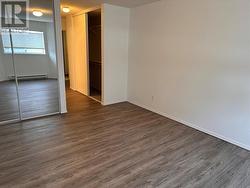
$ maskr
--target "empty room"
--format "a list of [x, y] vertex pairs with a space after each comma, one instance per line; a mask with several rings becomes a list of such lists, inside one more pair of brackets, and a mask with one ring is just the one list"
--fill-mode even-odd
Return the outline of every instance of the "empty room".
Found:
[[158, 188], [250, 188], [250, 88], [248, 83], [250, 79], [250, 1], [246, 0], [42, 0], [0, 0], [0, 171], [0, 188], [32, 188], [36, 187], [57, 188], [95, 188]]

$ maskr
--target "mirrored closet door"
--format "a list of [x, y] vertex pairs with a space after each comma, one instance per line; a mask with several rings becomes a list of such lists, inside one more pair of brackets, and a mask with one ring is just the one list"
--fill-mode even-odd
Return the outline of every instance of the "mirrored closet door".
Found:
[[28, 23], [28, 27], [25, 29], [12, 28], [6, 33], [6, 29], [1, 31], [0, 83], [0, 122], [12, 120], [22, 120], [44, 116], [59, 113], [59, 101], [58, 78], [55, 38], [53, 7], [53, 0], [47, 0], [41, 1], [33, 0], [29, 0], [29, 6], [26, 10], [29, 16], [23, 18]]
[[16, 76], [15, 78], [16, 70], [15, 65], [13, 61], [13, 56], [11, 53], [6, 54], [7, 49], [10, 53], [11, 52], [11, 34], [9, 30], [5, 29], [0, 32], [1, 37], [0, 38], [1, 42], [0, 43], [0, 122], [6, 122], [14, 120], [19, 120], [20, 118], [20, 111], [18, 97], [18, 90]]

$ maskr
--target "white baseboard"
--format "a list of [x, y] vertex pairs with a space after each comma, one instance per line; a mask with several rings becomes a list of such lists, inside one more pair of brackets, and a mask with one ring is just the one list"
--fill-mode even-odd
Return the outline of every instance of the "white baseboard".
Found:
[[128, 100], [130, 101], [127, 101], [135, 105], [143, 108], [158, 114], [168, 118], [172, 120], [176, 121], [187, 126], [195, 129], [199, 131], [203, 132], [207, 134], [225, 141], [240, 147], [249, 151], [250, 151], [250, 146], [242, 143], [230, 138], [224, 136], [215, 132], [205, 129], [201, 127], [185, 121], [177, 118], [173, 116], [167, 114], [163, 112], [160, 112], [149, 107], [138, 103], [135, 101]]
[[106, 106], [120, 103], [125, 102], [127, 102], [127, 100], [125, 99], [121, 100], [120, 100], [106, 101], [102, 102], [102, 105]]

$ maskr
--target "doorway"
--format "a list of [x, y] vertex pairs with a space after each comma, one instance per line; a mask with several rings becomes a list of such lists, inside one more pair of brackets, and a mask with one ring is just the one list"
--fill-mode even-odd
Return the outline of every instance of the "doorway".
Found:
[[101, 101], [101, 97], [102, 93], [101, 91], [102, 71], [102, 65], [101, 38], [101, 9], [97, 9], [99, 10], [92, 11], [88, 13], [88, 47], [89, 73], [89, 84], [90, 96], [99, 101]]
[[69, 68], [68, 59], [67, 46], [66, 31], [64, 30], [63, 29], [62, 34], [63, 49], [64, 65], [64, 71], [65, 79], [68, 84], [69, 81]]
[[[97, 101], [102, 103], [102, 51], [101, 46], [102, 42], [101, 35], [102, 32], [101, 27], [101, 9], [94, 9], [96, 10], [85, 12], [76, 12], [72, 13], [68, 12], [67, 15], [62, 14], [62, 19], [63, 41], [65, 49], [64, 52], [64, 57], [65, 61], [64, 65], [65, 73], [65, 78], [66, 86], [70, 89], [76, 91]], [[69, 75], [67, 80], [67, 70]], [[70, 7], [67, 8], [70, 10]], [[62, 8], [63, 11], [63, 5]]]

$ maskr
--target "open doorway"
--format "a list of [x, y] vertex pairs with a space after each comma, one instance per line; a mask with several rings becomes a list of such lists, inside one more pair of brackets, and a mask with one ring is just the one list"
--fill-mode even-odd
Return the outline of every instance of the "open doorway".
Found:
[[101, 61], [102, 59], [101, 38], [102, 34], [101, 27], [101, 9], [96, 9], [87, 12], [79, 11], [65, 14], [62, 14], [62, 30], [64, 53], [64, 60], [65, 80], [67, 88], [76, 91], [97, 101], [102, 103], [102, 65]]
[[67, 44], [66, 32], [65, 28], [63, 28], [62, 33], [63, 49], [64, 64], [64, 68], [65, 82], [68, 87], [69, 84], [69, 68], [68, 59]]
[[99, 10], [92, 11], [88, 13], [88, 46], [89, 72], [89, 84], [90, 96], [99, 101], [101, 101], [101, 80], [102, 76], [101, 75], [102, 65], [101, 58], [102, 60], [101, 53], [101, 9], [97, 9]]

